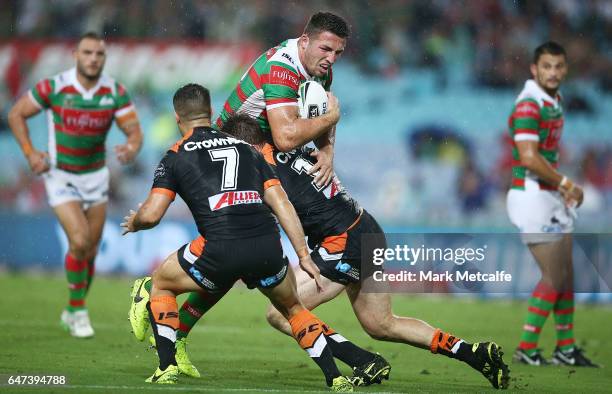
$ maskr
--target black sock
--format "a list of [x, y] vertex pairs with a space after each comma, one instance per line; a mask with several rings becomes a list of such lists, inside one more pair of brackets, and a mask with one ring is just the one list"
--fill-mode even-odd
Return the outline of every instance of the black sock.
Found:
[[376, 355], [357, 346], [336, 332], [325, 336], [329, 347], [334, 357], [342, 361], [353, 368], [356, 367], [361, 366], [373, 360]]
[[175, 357], [175, 343], [169, 339], [159, 334], [157, 324], [154, 317], [151, 308], [149, 301], [147, 304], [147, 309], [149, 314], [149, 318], [153, 332], [156, 342], [156, 347], [159, 359], [160, 360], [159, 367], [161, 370], [165, 370], [169, 365], [177, 365]]

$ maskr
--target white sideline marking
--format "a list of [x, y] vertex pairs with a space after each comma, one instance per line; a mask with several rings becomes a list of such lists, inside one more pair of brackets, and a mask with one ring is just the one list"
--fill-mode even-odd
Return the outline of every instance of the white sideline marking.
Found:
[[[43, 385], [27, 386], [18, 386], [23, 388], [52, 388], [57, 390], [68, 389], [93, 389], [116, 390], [131, 390], [154, 391], [169, 391], [204, 392], [255, 392], [278, 393], [329, 393], [329, 390], [308, 390], [286, 389], [273, 389], [251, 388], [229, 388], [207, 387], [188, 386], [178, 387], [166, 385], [161, 386], [152, 384], [145, 386], [111, 385], [73, 385], [69, 384], [64, 386], [47, 386]], [[368, 393], [375, 394], [394, 394], [391, 392], [375, 391], [377, 392], [368, 391]], [[13, 385], [0, 384], [0, 387], [18, 387]]]
[[[236, 334], [249, 332], [250, 333], [256, 332], [261, 333], [277, 332], [272, 327], [267, 326], [259, 328], [248, 328], [231, 325], [212, 325], [203, 321], [202, 323], [192, 328], [192, 332], [213, 333], [236, 333]], [[7, 326], [13, 327], [54, 328], [60, 327], [58, 318], [57, 321], [43, 322], [35, 322], [20, 320], [4, 320], [0, 319], [0, 327]], [[97, 323], [95, 317], [90, 320], [92, 320], [92, 326], [94, 329], [109, 330], [120, 330], [129, 333], [130, 329], [130, 325], [126, 318], [125, 325], [121, 324], [111, 324], [103, 322]]]

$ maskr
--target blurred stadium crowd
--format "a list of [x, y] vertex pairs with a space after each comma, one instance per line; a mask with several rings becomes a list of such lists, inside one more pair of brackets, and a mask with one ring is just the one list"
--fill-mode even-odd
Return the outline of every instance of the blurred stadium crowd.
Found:
[[[593, 214], [604, 227], [612, 205], [612, 117], [608, 106], [612, 101], [612, 0], [526, 0], [506, 1], [468, 0], [308, 1], [254, 0], [249, 2], [212, 0], [134, 0], [127, 2], [116, 0], [4, 0], [0, 17], [0, 40], [30, 40], [73, 39], [88, 30], [100, 31], [111, 40], [120, 39], [248, 43], [262, 50], [286, 38], [298, 36], [312, 10], [327, 9], [346, 15], [353, 28], [346, 55], [334, 70], [335, 86], [346, 114], [340, 122], [347, 131], [341, 140], [357, 152], [360, 138], [369, 131], [360, 131], [362, 102], [366, 102], [370, 119], [375, 116], [404, 121], [411, 116], [402, 106], [427, 107], [426, 112], [440, 112], [435, 103], [442, 100], [502, 106], [497, 112], [476, 115], [459, 109], [460, 120], [449, 107], [446, 117], [434, 114], [438, 122], [388, 124], [390, 142], [372, 151], [371, 173], [384, 172], [378, 178], [383, 192], [372, 193], [372, 179], [359, 180], [350, 168], [357, 154], [338, 154], [337, 170], [356, 197], [372, 207], [384, 223], [401, 224], [473, 226], [473, 216], [483, 217], [479, 224], [509, 226], [502, 206], [509, 173], [509, 149], [490, 148], [488, 144], [503, 146], [505, 119], [528, 73], [533, 48], [549, 37], [567, 47], [571, 81], [562, 89], [568, 121], [563, 138], [568, 146], [564, 163], [580, 181], [587, 184]], [[0, 206], [26, 212], [45, 210], [44, 186], [21, 165], [11, 176], [0, 175]], [[125, 171], [121, 177], [114, 177], [114, 206], [119, 213], [134, 203], [129, 197], [132, 183], [147, 186], [156, 152]], [[139, 88], [133, 90], [134, 100], [144, 116], [145, 133], [161, 121], [157, 113], [167, 111], [168, 105], [151, 99], [152, 92]], [[437, 188], [435, 174], [444, 179], [444, 165], [430, 163], [449, 163], [447, 189]], [[359, 80], [367, 97], [351, 93], [348, 85]], [[386, 171], [392, 154], [405, 156], [405, 160], [393, 162], [393, 171]], [[0, 117], [0, 134], [7, 142], [6, 123]], [[11, 98], [0, 102], [0, 114], [5, 115]], [[456, 212], [457, 221], [449, 221], [442, 212]], [[387, 97], [376, 103], [368, 91]], [[482, 130], [489, 132], [488, 138], [479, 138]], [[402, 147], [390, 154], [388, 146]], [[393, 200], [419, 200], [408, 204]], [[217, 96], [225, 96], [228, 92], [212, 92]], [[162, 99], [169, 102], [170, 91]], [[61, 70], [48, 70], [49, 76]], [[144, 149], [156, 150], [147, 144]]]

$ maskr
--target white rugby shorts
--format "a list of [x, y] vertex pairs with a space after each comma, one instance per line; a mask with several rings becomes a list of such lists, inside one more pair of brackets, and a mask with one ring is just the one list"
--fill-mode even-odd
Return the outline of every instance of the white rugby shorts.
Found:
[[507, 195], [507, 209], [510, 220], [519, 229], [523, 243], [530, 244], [553, 242], [560, 240], [565, 233], [573, 233], [575, 213], [565, 206], [564, 200], [558, 191], [541, 190], [537, 181], [526, 177], [524, 190], [511, 189]]
[[47, 173], [43, 174], [48, 200], [51, 207], [55, 207], [64, 203], [71, 201], [80, 201], [84, 210], [92, 206], [107, 202], [108, 201], [109, 179], [109, 171], [106, 166], [96, 171], [83, 174], [75, 174], [55, 168], [51, 168]]

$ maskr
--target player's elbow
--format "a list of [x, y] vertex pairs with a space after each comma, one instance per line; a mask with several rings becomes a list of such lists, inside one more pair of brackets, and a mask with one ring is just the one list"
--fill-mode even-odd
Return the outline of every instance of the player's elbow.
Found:
[[277, 149], [282, 152], [288, 152], [294, 149], [299, 145], [289, 137], [282, 137], [280, 138], [274, 139], [274, 143]]
[[149, 210], [144, 210], [140, 212], [138, 216], [138, 220], [140, 224], [143, 228], [150, 228], [154, 227], [159, 223], [161, 219], [161, 215], [160, 215], [153, 211]]
[[13, 106], [8, 113], [7, 118], [9, 125], [15, 124], [17, 122], [24, 119], [24, 117], [18, 107], [19, 106]]
[[521, 166], [525, 167], [528, 169], [532, 169], [535, 164], [535, 158], [533, 154], [528, 153], [526, 154], [521, 154], [520, 157], [520, 162]]

